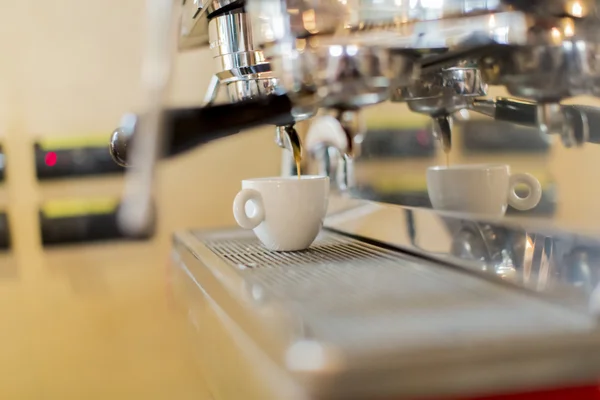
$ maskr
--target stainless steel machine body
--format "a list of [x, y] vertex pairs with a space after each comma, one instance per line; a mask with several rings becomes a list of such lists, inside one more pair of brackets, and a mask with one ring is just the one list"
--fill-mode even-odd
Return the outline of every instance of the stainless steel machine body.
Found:
[[[479, 398], [484, 396], [593, 385], [600, 370], [600, 358], [596, 353], [600, 338], [594, 311], [598, 306], [598, 289], [587, 286], [594, 262], [590, 257], [597, 245], [575, 236], [540, 230], [536, 232], [492, 223], [477, 225], [472, 219], [355, 200], [334, 202], [324, 231], [309, 251], [276, 254], [265, 250], [252, 233], [235, 230], [177, 233], [174, 238], [173, 285], [188, 315], [198, 346], [198, 356], [216, 398], [363, 399]], [[490, 238], [490, 233], [503, 233], [503, 238]], [[369, 226], [376, 220], [378, 226], [373, 232]], [[385, 233], [392, 226], [397, 234]], [[593, 398], [572, 396], [564, 398]]]
[[[147, 148], [154, 135], [145, 135], [140, 119], [163, 120], [163, 158], [258, 125], [275, 125], [276, 144], [284, 149], [283, 174], [295, 173], [289, 154], [301, 121], [310, 126], [303, 140], [305, 153], [303, 169], [332, 177], [332, 196], [323, 234], [310, 250], [290, 254], [268, 253], [249, 234], [240, 231], [180, 232], [174, 236], [174, 285], [196, 331], [206, 374], [216, 399], [241, 398], [244, 389], [255, 399], [338, 399], [461, 398], [595, 385], [600, 374], [600, 331], [596, 322], [600, 307], [600, 232], [592, 199], [599, 195], [593, 172], [600, 158], [600, 110], [588, 104], [600, 94], [600, 25], [596, 0], [185, 0], [181, 10], [180, 49], [210, 46], [217, 69], [201, 107], [162, 111], [159, 119], [156, 107], [114, 132], [110, 149], [117, 162], [150, 169], [153, 163], [136, 164], [128, 154], [132, 148]], [[507, 163], [544, 179], [544, 205], [529, 213], [512, 213], [501, 219], [432, 211], [423, 182], [425, 168], [442, 162], [442, 147], [457, 161]], [[227, 94], [225, 103], [216, 102], [220, 87]], [[122, 221], [142, 227], [139, 216]], [[388, 180], [402, 188], [391, 194]], [[150, 185], [147, 179], [133, 183]]]

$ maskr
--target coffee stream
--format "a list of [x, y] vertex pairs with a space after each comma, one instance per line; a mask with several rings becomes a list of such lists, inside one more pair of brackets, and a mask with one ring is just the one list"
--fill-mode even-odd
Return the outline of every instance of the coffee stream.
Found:
[[300, 166], [301, 159], [296, 158], [296, 165], [297, 169], [298, 179], [301, 179], [301, 164]]
[[445, 154], [446, 167], [449, 167], [450, 162], [451, 142], [449, 137], [442, 141], [443, 150]]
[[440, 141], [445, 154], [446, 163], [446, 167], [449, 167], [450, 161], [450, 152], [452, 147], [451, 124], [451, 120], [445, 117], [436, 118], [438, 125], [437, 136]]
[[290, 126], [285, 129], [291, 144], [294, 158], [297, 170], [298, 179], [301, 179], [301, 169], [302, 153], [302, 149], [300, 139], [298, 134], [294, 127]]

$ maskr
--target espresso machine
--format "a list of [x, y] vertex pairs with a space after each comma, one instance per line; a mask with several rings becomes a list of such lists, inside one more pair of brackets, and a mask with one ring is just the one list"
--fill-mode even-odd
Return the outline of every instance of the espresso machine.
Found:
[[[149, 98], [145, 113], [127, 115], [111, 137], [110, 150], [116, 162], [130, 167], [121, 215], [122, 227], [133, 236], [151, 230], [154, 222], [149, 209], [155, 163], [244, 130], [264, 125], [272, 125], [275, 145], [282, 148], [282, 174], [296, 173], [292, 156], [299, 143], [298, 126], [309, 126], [302, 140], [304, 170], [330, 176], [332, 192], [323, 231], [310, 250], [282, 254], [265, 250], [251, 232], [234, 229], [176, 232], [173, 237], [173, 284], [191, 325], [201, 366], [214, 399], [359, 399], [598, 398], [600, 371], [600, 236], [555, 221], [521, 216], [499, 218], [434, 211], [429, 207], [409, 207], [363, 196], [363, 182], [354, 177], [360, 162], [367, 158], [361, 147], [369, 135], [363, 115], [381, 103], [394, 103], [427, 117], [440, 149], [452, 150], [460, 115], [483, 115], [498, 124], [516, 124], [573, 151], [600, 143], [600, 109], [570, 103], [569, 99], [600, 95], [600, 13], [594, 0], [183, 0], [182, 4], [156, 0], [150, 3], [145, 78]], [[195, 108], [169, 109], [162, 106], [175, 41], [180, 51], [209, 46], [217, 68], [208, 90]], [[503, 87], [510, 96], [489, 97], [489, 87]]]

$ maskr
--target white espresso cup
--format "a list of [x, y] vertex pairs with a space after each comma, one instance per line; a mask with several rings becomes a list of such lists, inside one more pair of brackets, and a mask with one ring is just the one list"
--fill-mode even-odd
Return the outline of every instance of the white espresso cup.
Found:
[[[501, 216], [505, 214], [508, 205], [518, 210], [524, 211], [537, 207], [542, 195], [542, 188], [538, 180], [530, 174], [522, 173], [511, 174], [509, 165], [472, 165], [440, 166], [430, 167], [427, 171], [427, 185], [429, 197], [434, 208], [439, 210], [452, 211]], [[525, 197], [519, 197], [515, 191], [518, 185], [527, 186], [529, 194]]]
[[288, 177], [257, 178], [242, 181], [242, 189], [235, 198], [233, 206], [234, 217], [239, 225], [245, 229], [252, 229], [258, 238], [267, 249], [275, 251], [293, 251], [306, 249], [311, 245], [319, 233], [327, 210], [329, 190], [329, 178], [321, 176], [292, 176]]

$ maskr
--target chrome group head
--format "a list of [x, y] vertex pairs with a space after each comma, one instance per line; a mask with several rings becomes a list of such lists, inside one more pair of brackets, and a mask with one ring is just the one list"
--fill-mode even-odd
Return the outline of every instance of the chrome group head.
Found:
[[[321, 134], [307, 142], [323, 154], [338, 153], [344, 163], [360, 152], [360, 113], [363, 108], [386, 101], [406, 103], [410, 110], [431, 117], [436, 136], [448, 147], [452, 144], [452, 119], [455, 114], [464, 110], [479, 112], [500, 120], [537, 127], [542, 132], [559, 135], [566, 146], [580, 145], [588, 141], [599, 143], [600, 138], [592, 138], [591, 121], [600, 120], [598, 112], [590, 108], [561, 106], [561, 101], [576, 95], [600, 95], [600, 25], [595, 0], [183, 0], [179, 34], [180, 50], [209, 46], [217, 68], [204, 99], [204, 106], [214, 105], [219, 90], [224, 90], [228, 104], [266, 100], [266, 104], [278, 104], [287, 114], [259, 113], [238, 119], [233, 131], [275, 120], [289, 124], [310, 118], [321, 110], [339, 118], [340, 129], [331, 130], [334, 139]], [[176, 112], [171, 122], [172, 129], [185, 130], [179, 149], [195, 146], [206, 141], [195, 138], [193, 132], [210, 137], [233, 133], [219, 122], [215, 135], [205, 131], [215, 121], [206, 121], [212, 109], [208, 106], [198, 119], [193, 114]], [[488, 85], [501, 85], [519, 99], [486, 99]], [[112, 150], [119, 160], [125, 160], [128, 140], [112, 140], [121, 145]], [[327, 149], [326, 143], [343, 143], [342, 148]], [[136, 135], [141, 137], [136, 147], [154, 136]], [[294, 127], [289, 126], [276, 132], [292, 132]], [[347, 177], [341, 179], [344, 187], [351, 183]], [[290, 140], [278, 140], [282, 146]], [[123, 135], [121, 128], [114, 135]]]
[[[200, 43], [189, 40], [190, 26], [207, 22], [208, 30], [196, 29], [206, 35], [218, 68], [207, 100], [213, 99], [216, 88], [224, 84], [230, 101], [239, 101], [275, 92], [286, 93], [292, 100], [298, 120], [310, 117], [319, 109], [354, 110], [385, 101], [406, 102], [411, 110], [432, 117], [438, 130], [449, 129], [452, 115], [463, 108], [478, 111], [488, 84], [505, 86], [509, 93], [536, 104], [535, 121], [529, 121], [547, 133], [559, 133], [568, 145], [577, 144], [580, 137], [574, 137], [569, 116], [557, 106], [562, 99], [581, 94], [598, 95], [600, 74], [599, 29], [595, 0], [554, 0], [550, 1], [510, 0], [285, 0], [206, 1], [185, 0], [182, 24], [182, 43]], [[439, 132], [441, 138], [450, 136], [452, 132]]]

